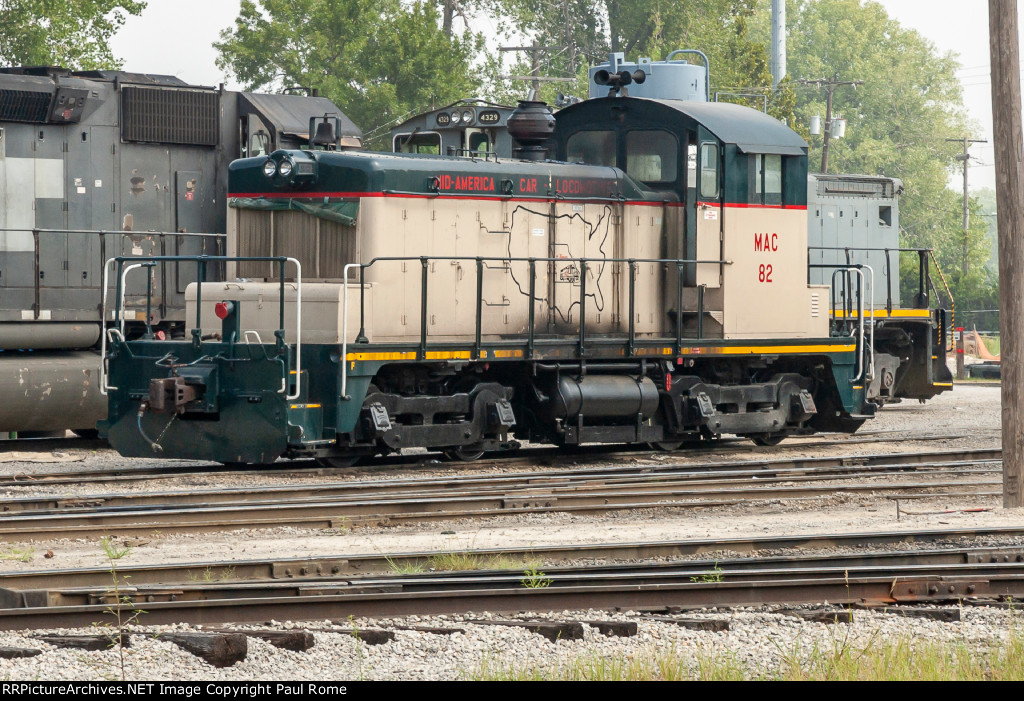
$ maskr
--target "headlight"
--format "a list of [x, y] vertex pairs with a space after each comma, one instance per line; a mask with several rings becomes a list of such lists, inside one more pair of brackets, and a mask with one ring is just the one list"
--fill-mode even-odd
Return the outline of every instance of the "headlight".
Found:
[[467, 124], [472, 121], [473, 117], [473, 111], [467, 110], [462, 113], [462, 121]]
[[283, 177], [287, 177], [292, 174], [293, 166], [289, 160], [283, 160], [278, 167], [278, 173]]
[[460, 121], [461, 117], [460, 112], [456, 111], [451, 114], [451, 120], [453, 124], [458, 124]]
[[277, 171], [277, 166], [273, 160], [268, 159], [265, 163], [263, 167], [263, 172], [266, 177], [270, 178], [274, 176]]

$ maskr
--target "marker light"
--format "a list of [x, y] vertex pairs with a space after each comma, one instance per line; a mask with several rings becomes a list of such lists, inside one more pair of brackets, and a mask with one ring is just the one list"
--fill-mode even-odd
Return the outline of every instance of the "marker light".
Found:
[[222, 320], [226, 319], [233, 310], [234, 304], [231, 302], [219, 302], [215, 304], [215, 315]]

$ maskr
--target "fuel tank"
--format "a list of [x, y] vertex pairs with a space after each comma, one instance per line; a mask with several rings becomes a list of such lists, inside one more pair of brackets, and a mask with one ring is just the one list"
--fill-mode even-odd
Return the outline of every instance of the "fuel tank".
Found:
[[0, 353], [0, 432], [52, 431], [66, 429], [94, 429], [97, 421], [104, 418], [107, 412], [106, 399], [99, 391], [100, 354], [91, 351], [57, 352], [4, 352]]
[[621, 375], [589, 375], [579, 379], [563, 375], [558, 379], [557, 392], [553, 400], [554, 418], [571, 419], [581, 414], [589, 418], [634, 417], [638, 414], [651, 417], [657, 410], [659, 403], [659, 393], [653, 381], [646, 377], [639, 378]]

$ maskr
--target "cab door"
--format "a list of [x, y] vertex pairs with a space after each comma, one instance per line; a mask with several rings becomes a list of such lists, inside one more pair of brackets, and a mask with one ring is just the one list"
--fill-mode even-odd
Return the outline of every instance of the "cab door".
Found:
[[[721, 239], [723, 210], [722, 203], [722, 166], [723, 160], [721, 144], [716, 138], [701, 127], [698, 131], [697, 153], [696, 194], [696, 259], [703, 261], [717, 261], [721, 259]], [[696, 284], [714, 288], [721, 287], [721, 269], [717, 263], [704, 263], [696, 265]]]

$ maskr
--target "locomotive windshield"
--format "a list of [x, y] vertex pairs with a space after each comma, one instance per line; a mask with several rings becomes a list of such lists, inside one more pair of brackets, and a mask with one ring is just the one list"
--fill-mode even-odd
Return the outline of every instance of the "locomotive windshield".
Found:
[[675, 182], [677, 174], [677, 164], [679, 148], [677, 139], [673, 134], [662, 130], [637, 130], [628, 132], [626, 140], [626, 172], [631, 176], [646, 183]]

